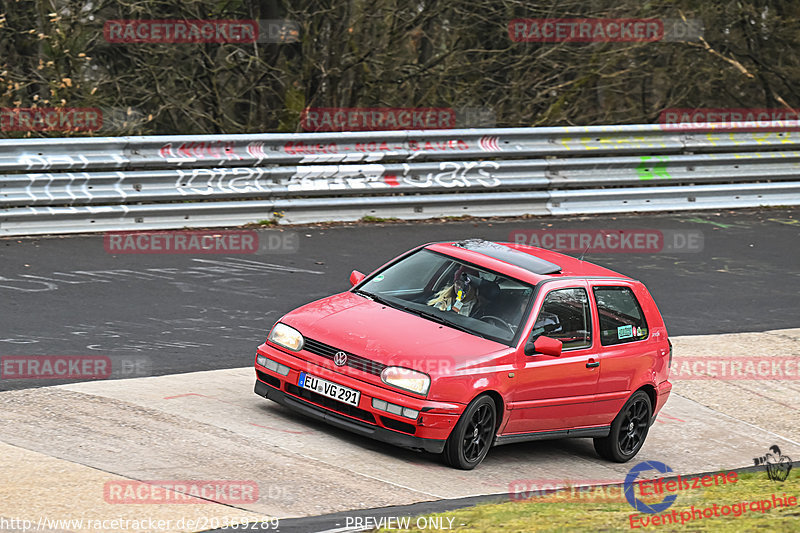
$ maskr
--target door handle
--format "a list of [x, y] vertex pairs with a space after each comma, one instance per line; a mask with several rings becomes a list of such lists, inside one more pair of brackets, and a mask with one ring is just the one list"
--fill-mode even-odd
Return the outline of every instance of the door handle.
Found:
[[586, 364], [586, 368], [594, 368], [599, 366], [600, 365], [599, 361], [588, 360]]

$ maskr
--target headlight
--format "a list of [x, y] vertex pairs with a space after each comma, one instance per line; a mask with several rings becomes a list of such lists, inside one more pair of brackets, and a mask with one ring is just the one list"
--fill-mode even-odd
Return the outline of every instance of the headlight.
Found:
[[303, 336], [297, 330], [282, 323], [277, 323], [270, 333], [268, 340], [293, 351], [299, 351], [302, 349], [304, 342]]
[[382, 371], [381, 376], [382, 381], [388, 385], [412, 392], [422, 395], [426, 395], [430, 385], [430, 377], [423, 373], [413, 370], [400, 367], [387, 367]]

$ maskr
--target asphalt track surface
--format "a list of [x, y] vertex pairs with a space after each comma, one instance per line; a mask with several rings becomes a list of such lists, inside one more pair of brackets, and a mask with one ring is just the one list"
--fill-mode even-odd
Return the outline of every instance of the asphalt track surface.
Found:
[[[255, 349], [279, 316], [299, 305], [349, 288], [348, 277], [352, 268], [367, 272], [420, 243], [478, 237], [490, 240], [508, 240], [512, 231], [530, 229], [647, 229], [703, 232], [702, 251], [691, 252], [587, 254], [585, 258], [645, 282], [660, 307], [671, 335], [696, 335], [791, 328], [799, 325], [797, 297], [800, 292], [800, 208], [741, 211], [529, 219], [373, 224], [349, 226], [313, 226], [260, 230], [260, 237], [297, 232], [300, 246], [296, 252], [229, 255], [109, 254], [104, 248], [102, 235], [0, 239], [0, 355], [103, 355], [112, 358], [112, 379], [242, 367], [251, 364]], [[0, 391], [59, 384], [58, 380], [0, 379]]]
[[[519, 479], [621, 480], [630, 467], [598, 460], [587, 438], [496, 447], [478, 470], [464, 473], [442, 466], [437, 458], [384, 445], [293, 414], [252, 394], [252, 353], [280, 315], [298, 305], [348, 288], [348, 273], [355, 268], [366, 272], [421, 242], [477, 237], [508, 241], [511, 231], [529, 229], [653, 229], [703, 233], [703, 250], [648, 254], [590, 254], [585, 258], [646, 282], [658, 303], [676, 343], [676, 356], [723, 353], [743, 356], [769, 346], [773, 355], [796, 355], [800, 339], [796, 300], [800, 287], [800, 209], [775, 209], [759, 211], [481, 221], [261, 229], [263, 236], [297, 232], [300, 244], [298, 253], [246, 255], [113, 255], [104, 251], [102, 235], [0, 240], [0, 355], [101, 355], [112, 357], [113, 378], [142, 378], [122, 381], [101, 380], [42, 388], [59, 380], [0, 379], [0, 415], [9, 431], [0, 436], [0, 469], [7, 477], [0, 486], [7, 513], [27, 511], [77, 505], [97, 514], [103, 509], [102, 488], [108, 479], [258, 479], [266, 495], [241, 511], [281, 517], [281, 531], [318, 531], [343, 527], [347, 517], [412, 515], [473, 504], [506, 492]], [[743, 466], [777, 442], [795, 459], [800, 448], [800, 429], [796, 424], [798, 381], [726, 382], [679, 382], [638, 458], [664, 461], [682, 474]], [[87, 495], [76, 503], [57, 488], [61, 485], [81, 487]], [[55, 486], [36, 466], [60, 472]], [[174, 516], [177, 511], [153, 506], [152, 513]], [[212, 505], [215, 513], [230, 513], [230, 507]], [[301, 465], [314, 465], [312, 480]], [[116, 517], [119, 506], [104, 510]], [[756, 334], [710, 335], [760, 331]]]

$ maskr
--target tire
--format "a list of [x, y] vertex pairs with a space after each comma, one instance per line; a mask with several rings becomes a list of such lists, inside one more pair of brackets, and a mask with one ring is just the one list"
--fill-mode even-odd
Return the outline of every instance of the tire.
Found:
[[610, 461], [622, 463], [629, 461], [639, 452], [648, 434], [652, 409], [650, 398], [644, 391], [639, 390], [632, 395], [624, 405], [612, 423], [610, 432], [608, 436], [594, 439], [594, 448], [601, 457]]
[[496, 404], [490, 396], [482, 395], [473, 400], [467, 407], [448, 438], [442, 453], [444, 461], [450, 466], [458, 469], [469, 470], [473, 469], [483, 461], [493, 443], [496, 429]]

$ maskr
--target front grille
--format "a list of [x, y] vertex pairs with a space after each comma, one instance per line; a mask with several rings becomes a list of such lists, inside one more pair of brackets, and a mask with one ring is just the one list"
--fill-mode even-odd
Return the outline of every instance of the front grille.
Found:
[[289, 393], [296, 396], [301, 397], [311, 402], [332, 410], [364, 421], [372, 424], [376, 423], [374, 416], [368, 411], [337, 401], [309, 390], [287, 382], [284, 389]]
[[[368, 373], [375, 375], [380, 375], [383, 370], [387, 365], [347, 352], [347, 361], [346, 366]], [[343, 351], [331, 346], [313, 339], [304, 338], [304, 349], [316, 355], [323, 357], [332, 361], [336, 352]]]
[[276, 388], [280, 389], [280, 380], [275, 377], [260, 371], [256, 370], [257, 375], [258, 379]]
[[414, 435], [417, 427], [412, 424], [396, 420], [388, 417], [380, 416], [381, 421], [385, 427], [398, 431]]

